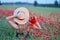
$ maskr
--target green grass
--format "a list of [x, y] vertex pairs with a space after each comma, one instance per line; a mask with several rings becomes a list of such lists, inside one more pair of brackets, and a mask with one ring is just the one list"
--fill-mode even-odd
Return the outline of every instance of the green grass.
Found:
[[[16, 36], [16, 30], [14, 30], [11, 26], [11, 24], [10, 26], [5, 18], [0, 18], [1, 22], [0, 20], [0, 28], [3, 28], [1, 29], [0, 30], [0, 40], [19, 40], [19, 38], [16, 38], [15, 34]], [[19, 7], [27, 7], [28, 9], [38, 13], [46, 15], [51, 13], [52, 12], [56, 13], [60, 13], [60, 8], [55, 8], [43, 7], [37, 7], [31, 6], [25, 5], [27, 6], [23, 5], [2, 5], [1, 4], [0, 9], [13, 9], [14, 10]], [[40, 37], [37, 37], [37, 40], [43, 40], [43, 35], [40, 39]], [[30, 39], [28, 36], [27, 40], [32, 40], [31, 37], [32, 39], [31, 35], [32, 36], [30, 33]], [[57, 40], [59, 40], [60, 36], [60, 34], [57, 34]], [[52, 35], [52, 40], [54, 40], [54, 37]], [[8, 29], [9, 30], [6, 29], [7, 27]], [[21, 36], [22, 35], [18, 36], [21, 37]]]
[[[19, 35], [18, 39], [16, 36], [16, 30], [11, 27], [11, 25], [9, 25], [5, 18], [0, 18], [0, 20], [2, 20], [0, 23], [0, 40], [19, 40], [22, 36], [23, 35]], [[32, 36], [33, 35], [29, 34], [30, 36], [29, 38], [29, 36], [25, 39], [27, 40], [31, 40]], [[7, 28], [9, 29], [6, 29]]]
[[[16, 30], [13, 29], [7, 22], [5, 18], [1, 18], [0, 20], [2, 20], [0, 23], [0, 28], [2, 28], [2, 29], [0, 29], [0, 40], [19, 40], [19, 38], [21, 38], [22, 37], [22, 35], [19, 35], [19, 38], [16, 38], [15, 34], [16, 35]], [[29, 36], [26, 38], [26, 40], [33, 40], [31, 39], [32, 38], [32, 35], [31, 34], [29, 34], [30, 35], [30, 37]], [[43, 40], [43, 36], [42, 37], [36, 37], [37, 38], [37, 40]], [[57, 34], [57, 40], [59, 40], [60, 37], [60, 34]], [[51, 37], [52, 37], [52, 40], [54, 40], [54, 36], [53, 36], [53, 33]], [[7, 30], [4, 29], [9, 28]], [[3, 19], [3, 20], [2, 19]]]

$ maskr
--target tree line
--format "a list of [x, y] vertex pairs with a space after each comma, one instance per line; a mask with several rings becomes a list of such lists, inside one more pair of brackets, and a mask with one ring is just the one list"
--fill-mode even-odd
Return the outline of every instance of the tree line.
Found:
[[[59, 5], [57, 0], [54, 1], [54, 4], [53, 4], [55, 7], [58, 7]], [[34, 6], [39, 6], [40, 4], [35, 0], [33, 4]], [[1, 0], [0, 0], [0, 5], [2, 5]], [[46, 4], [44, 4], [43, 6], [46, 6]], [[26, 4], [28, 4], [27, 2]], [[50, 6], [52, 6], [51, 4]], [[49, 3], [48, 6], [49, 6]], [[19, 2], [18, 2], [19, 3]], [[42, 5], [42, 4], [41, 4]]]

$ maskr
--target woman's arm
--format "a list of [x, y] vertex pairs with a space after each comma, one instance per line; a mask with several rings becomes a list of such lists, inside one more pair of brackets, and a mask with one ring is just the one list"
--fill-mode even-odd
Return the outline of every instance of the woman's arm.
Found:
[[11, 19], [12, 19], [16, 16], [8, 16], [10, 17], [6, 17], [6, 18], [8, 22], [13, 28], [18, 29], [18, 25], [14, 23]]
[[5, 18], [8, 20], [10, 20], [14, 18], [15, 17], [17, 16], [10, 16]]
[[17, 24], [16, 24], [10, 20], [8, 22], [13, 28], [18, 29], [19, 29]]
[[37, 28], [42, 29], [40, 25], [36, 16], [35, 16]]
[[36, 23], [39, 29], [42, 29], [39, 23], [38, 22]]

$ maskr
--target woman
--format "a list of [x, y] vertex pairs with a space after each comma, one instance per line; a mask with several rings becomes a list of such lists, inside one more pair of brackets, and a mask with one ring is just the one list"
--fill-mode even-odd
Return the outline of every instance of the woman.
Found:
[[[10, 16], [6, 18], [8, 22], [13, 28], [17, 30], [17, 32], [16, 36], [18, 36], [18, 34], [23, 33], [25, 35], [20, 39], [22, 40], [26, 37], [27, 33], [26, 29], [27, 30], [31, 27], [29, 25], [32, 23], [30, 22], [29, 21], [30, 14], [28, 9], [24, 7], [19, 7], [21, 8], [17, 8], [14, 12], [14, 15]], [[37, 21], [35, 24], [37, 23], [38, 25]], [[35, 26], [35, 27], [36, 27], [37, 26]], [[40, 29], [40, 26], [39, 27]]]
[[27, 9], [23, 7], [20, 8], [18, 8], [14, 11], [14, 15], [10, 16], [6, 18], [9, 23], [13, 28], [17, 30], [17, 32], [18, 32], [16, 36], [18, 36], [19, 33], [23, 33], [24, 35], [24, 39], [26, 35], [27, 34], [25, 30], [26, 30], [28, 23], [27, 25], [29, 18], [29, 13], [28, 9]]

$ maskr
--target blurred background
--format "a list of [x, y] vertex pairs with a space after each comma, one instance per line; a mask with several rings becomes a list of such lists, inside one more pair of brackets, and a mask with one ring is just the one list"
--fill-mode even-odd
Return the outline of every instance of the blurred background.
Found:
[[[60, 0], [9, 0], [9, 1], [8, 0], [0, 0], [0, 9], [14, 9], [15, 10], [16, 8], [24, 6], [23, 7], [27, 7], [30, 10], [34, 11], [35, 12], [44, 14], [43, 13], [45, 14], [45, 13], [50, 13], [50, 12], [58, 12], [59, 13], [60, 12]], [[35, 10], [35, 9], [37, 9]], [[42, 10], [44, 10], [42, 11]], [[43, 11], [45, 11], [43, 12]], [[47, 11], [46, 10], [47, 10]]]
[[[49, 37], [50, 39], [49, 40], [60, 40], [60, 0], [0, 0], [0, 40], [20, 40], [21, 37], [22, 37], [22, 35], [19, 36], [19, 38], [16, 38], [16, 30], [11, 27], [11, 25], [7, 22], [6, 17], [12, 15], [15, 9], [19, 7], [25, 7], [28, 8], [28, 10], [32, 11], [32, 12], [39, 14], [37, 16], [39, 15], [40, 17], [39, 19], [41, 21], [41, 19], [42, 19], [42, 21], [44, 21], [45, 20], [47, 23], [44, 22], [40, 22], [41, 26], [42, 26], [48, 29], [46, 31], [45, 30], [41, 30], [44, 31], [47, 34], [47, 37], [49, 35]], [[37, 40], [44, 40], [44, 36], [45, 34], [42, 34], [40, 33], [40, 35], [43, 35], [39, 37], [36, 37], [37, 38]], [[26, 38], [26, 40], [32, 40], [32, 36], [30, 32], [29, 37]], [[47, 25], [48, 25], [48, 28], [47, 28]], [[47, 20], [44, 19], [46, 18]], [[42, 14], [42, 16], [40, 14]], [[52, 32], [52, 33], [49, 33]], [[40, 19], [40, 18], [42, 18]], [[48, 24], [46, 25], [46, 24]], [[54, 30], [56, 30], [54, 31]], [[47, 21], [48, 21], [48, 22]], [[47, 31], [47, 32], [46, 32]]]
[[13, 4], [11, 5], [18, 4], [22, 5], [20, 4], [25, 5], [29, 5], [40, 6], [53, 7], [59, 7], [60, 3], [60, 0], [12, 0], [14, 1], [10, 0], [9, 1], [7, 0], [0, 0], [0, 5], [6, 5], [11, 4], [9, 5]]

